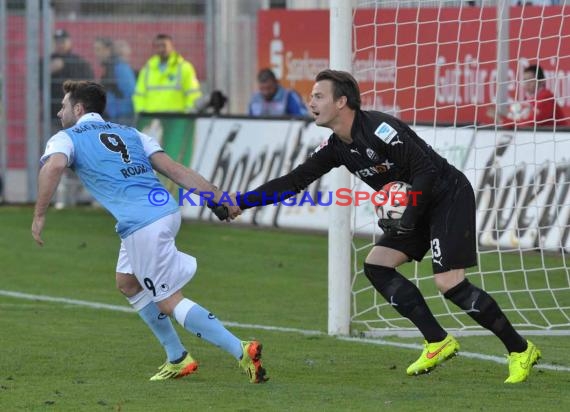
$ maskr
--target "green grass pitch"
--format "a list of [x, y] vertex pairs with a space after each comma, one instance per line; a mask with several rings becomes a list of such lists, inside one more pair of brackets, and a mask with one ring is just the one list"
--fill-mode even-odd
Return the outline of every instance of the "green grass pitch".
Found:
[[[147, 381], [164, 359], [163, 350], [135, 313], [85, 307], [69, 303], [21, 299], [0, 294], [0, 411], [227, 411], [439, 411], [570, 410], [568, 390], [570, 383], [570, 338], [537, 336], [532, 338], [543, 351], [543, 363], [562, 366], [564, 370], [535, 369], [528, 383], [506, 386], [507, 364], [458, 356], [425, 377], [406, 377], [405, 368], [420, 354], [417, 349], [341, 340], [327, 335], [327, 251], [326, 236], [246, 228], [230, 224], [185, 222], [178, 237], [178, 248], [197, 257], [199, 266], [196, 276], [184, 289], [185, 294], [216, 314], [237, 335], [244, 339], [255, 337], [264, 343], [264, 362], [271, 380], [263, 385], [251, 385], [230, 355], [176, 327], [184, 343], [200, 364], [197, 374], [175, 381], [153, 382]], [[43, 249], [36, 246], [30, 235], [31, 207], [5, 207], [0, 208], [1, 235], [0, 240], [0, 290], [129, 307], [114, 286], [114, 272], [119, 241], [114, 231], [114, 220], [102, 211], [83, 208], [48, 212]], [[462, 351], [501, 357], [505, 351], [498, 339], [490, 336], [461, 337]], [[421, 343], [418, 338], [389, 338], [390, 342]], [[317, 335], [303, 334], [296, 330], [322, 331]]]

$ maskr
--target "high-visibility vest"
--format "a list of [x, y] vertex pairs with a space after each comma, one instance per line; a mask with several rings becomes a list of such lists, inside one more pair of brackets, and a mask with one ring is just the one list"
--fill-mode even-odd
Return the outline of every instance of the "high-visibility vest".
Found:
[[133, 100], [134, 112], [189, 112], [193, 110], [197, 101], [202, 95], [199, 82], [193, 65], [177, 53], [173, 51], [170, 55], [165, 67], [161, 71], [160, 59], [158, 55], [152, 56], [141, 70], [138, 77]]

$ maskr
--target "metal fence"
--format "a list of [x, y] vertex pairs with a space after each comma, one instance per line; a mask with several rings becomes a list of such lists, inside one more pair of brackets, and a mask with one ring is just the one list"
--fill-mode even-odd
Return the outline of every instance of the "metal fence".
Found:
[[272, 6], [268, 0], [242, 0], [238, 1], [216, 0], [163, 0], [159, 2], [148, 0], [0, 0], [0, 178], [4, 184], [4, 189], [0, 188], [0, 200], [11, 202], [29, 202], [35, 200], [38, 160], [45, 141], [58, 126], [52, 106], [57, 107], [61, 97], [55, 96], [50, 88], [52, 63], [49, 56], [57, 50], [56, 34], [68, 37], [73, 53], [84, 59], [95, 80], [101, 80], [103, 66], [97, 55], [95, 43], [99, 37], [112, 41], [116, 50], [135, 71], [140, 70], [152, 53], [152, 41], [157, 33], [172, 35], [175, 49], [195, 67], [202, 91], [206, 95], [217, 88], [230, 97], [223, 113], [241, 114], [246, 112], [247, 101], [255, 87], [256, 64], [256, 25], [257, 9]]

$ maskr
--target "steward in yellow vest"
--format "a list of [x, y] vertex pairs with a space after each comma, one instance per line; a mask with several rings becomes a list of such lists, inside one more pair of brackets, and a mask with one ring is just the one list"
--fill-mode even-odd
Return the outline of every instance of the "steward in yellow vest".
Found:
[[143, 67], [139, 73], [133, 98], [134, 112], [168, 112], [187, 113], [193, 111], [197, 101], [202, 95], [194, 67], [174, 50], [172, 38], [165, 34], [158, 34], [152, 44], [156, 54], [151, 57]]

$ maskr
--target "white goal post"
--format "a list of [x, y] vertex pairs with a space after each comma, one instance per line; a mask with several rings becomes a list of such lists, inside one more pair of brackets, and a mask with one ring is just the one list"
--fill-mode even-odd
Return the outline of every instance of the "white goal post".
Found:
[[[329, 226], [328, 237], [329, 241], [328, 254], [328, 333], [332, 335], [349, 335], [350, 311], [351, 268], [350, 264], [351, 256], [351, 208], [332, 205], [329, 215]], [[352, 38], [350, 34], [352, 26], [352, 8], [349, 1], [337, 0], [330, 0], [330, 68], [352, 72]], [[343, 168], [338, 168], [332, 171], [336, 188], [350, 187], [351, 178], [347, 170]]]
[[[477, 200], [478, 267], [467, 270], [468, 278], [493, 296], [517, 329], [527, 334], [570, 334], [570, 264], [566, 255], [570, 247], [570, 127], [505, 129], [496, 125], [489, 109], [506, 115], [511, 104], [525, 99], [521, 80], [524, 67], [537, 63], [543, 68], [547, 85], [566, 115], [570, 116], [570, 1], [559, 1], [560, 5], [512, 6], [510, 0], [448, 1], [402, 1], [398, 0], [354, 1], [330, 0], [330, 68], [351, 71], [360, 83], [364, 108], [385, 111], [405, 120], [432, 146], [466, 174], [475, 189]], [[376, 222], [360, 222], [350, 207], [332, 209], [329, 232], [329, 312], [328, 333], [334, 335], [418, 335], [417, 329], [407, 320], [401, 317], [372, 287], [363, 274], [362, 263], [380, 232], [376, 231], [373, 237], [360, 235]], [[423, 262], [404, 265], [402, 272], [419, 286], [434, 314], [444, 327], [458, 334], [488, 334], [458, 308], [443, 298], [434, 285], [430, 259], [426, 257]], [[342, 168], [335, 176], [337, 187], [365, 188]]]

